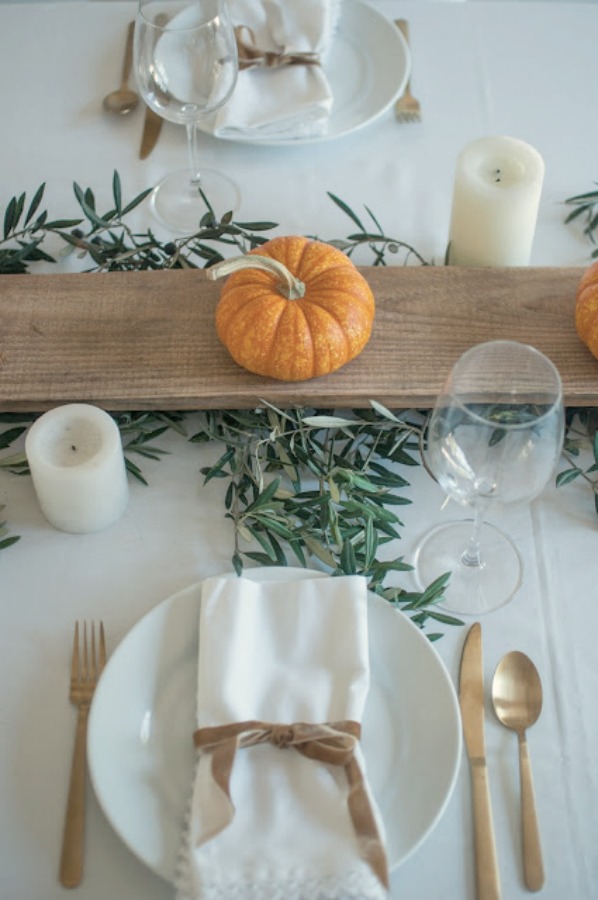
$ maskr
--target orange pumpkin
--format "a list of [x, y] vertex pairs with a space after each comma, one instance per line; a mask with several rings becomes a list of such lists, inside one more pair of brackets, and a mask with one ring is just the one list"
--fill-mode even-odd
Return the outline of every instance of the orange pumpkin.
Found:
[[598, 358], [598, 261], [585, 271], [578, 285], [577, 292], [575, 315], [576, 328], [579, 336], [594, 356]]
[[345, 254], [330, 245], [300, 237], [291, 236], [276, 238], [243, 256], [219, 263], [206, 271], [213, 279], [232, 273], [223, 286], [216, 312], [216, 326], [219, 337], [237, 363], [253, 373], [285, 381], [299, 381], [331, 373], [356, 357], [363, 349], [370, 338], [375, 310], [374, 298], [368, 283]]

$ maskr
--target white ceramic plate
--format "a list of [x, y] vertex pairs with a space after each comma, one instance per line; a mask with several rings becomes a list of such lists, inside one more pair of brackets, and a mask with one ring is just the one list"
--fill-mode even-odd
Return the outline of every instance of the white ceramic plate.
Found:
[[[195, 726], [195, 708], [200, 584], [195, 584], [162, 602], [138, 622], [112, 654], [97, 686], [89, 720], [88, 757], [92, 781], [101, 805], [112, 826], [131, 851], [152, 870], [172, 883], [194, 768], [194, 753], [191, 736]], [[455, 783], [461, 754], [461, 727], [457, 698], [446, 669], [427, 638], [401, 613], [379, 597], [370, 594], [368, 618], [370, 640], [371, 684], [364, 715], [362, 744], [369, 781], [385, 823], [389, 868], [398, 867], [425, 839], [445, 809]], [[310, 570], [274, 567], [246, 570], [245, 575], [260, 580], [326, 576]]]
[[381, 12], [360, 0], [344, 0], [335, 37], [327, 59], [323, 67], [333, 93], [334, 101], [326, 135], [294, 139], [277, 139], [253, 141], [249, 136], [229, 137], [225, 139], [267, 145], [314, 143], [329, 140], [343, 136], [366, 126], [383, 114], [404, 91], [410, 70], [411, 60], [409, 48], [398, 27]]

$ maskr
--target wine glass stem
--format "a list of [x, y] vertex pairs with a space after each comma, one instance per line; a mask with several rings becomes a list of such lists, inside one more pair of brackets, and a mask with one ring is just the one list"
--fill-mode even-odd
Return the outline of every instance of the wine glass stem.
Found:
[[189, 163], [191, 182], [192, 186], [199, 186], [201, 179], [198, 161], [198, 146], [197, 133], [198, 131], [196, 123], [186, 123], [187, 142]]
[[484, 519], [484, 508], [479, 504], [475, 507], [475, 511], [472, 530], [467, 547], [461, 557], [461, 562], [468, 567], [478, 567], [481, 565], [480, 544], [480, 534]]

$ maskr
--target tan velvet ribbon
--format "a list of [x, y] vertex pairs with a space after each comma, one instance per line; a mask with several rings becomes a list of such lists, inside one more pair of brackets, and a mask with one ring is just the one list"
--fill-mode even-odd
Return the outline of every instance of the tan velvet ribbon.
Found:
[[231, 811], [230, 820], [234, 814], [234, 806], [230, 794], [230, 777], [237, 749], [267, 742], [282, 749], [291, 747], [308, 758], [331, 765], [345, 767], [349, 788], [347, 803], [362, 858], [367, 862], [384, 887], [388, 889], [388, 867], [385, 850], [381, 840], [359, 763], [355, 756], [355, 748], [362, 732], [359, 722], [349, 720], [323, 724], [297, 723], [286, 725], [250, 720], [221, 726], [201, 728], [195, 731], [193, 737], [195, 746], [203, 752], [212, 754], [211, 772], [214, 781], [225, 795]]
[[289, 52], [279, 51], [267, 51], [259, 48], [256, 43], [255, 33], [249, 26], [241, 25], [234, 28], [239, 60], [239, 70], [255, 67], [275, 68], [293, 65], [320, 65], [319, 54], [313, 52], [293, 51]]

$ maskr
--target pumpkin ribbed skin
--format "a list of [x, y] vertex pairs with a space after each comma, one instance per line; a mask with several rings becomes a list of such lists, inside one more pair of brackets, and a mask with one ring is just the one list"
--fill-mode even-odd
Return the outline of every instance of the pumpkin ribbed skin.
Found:
[[370, 338], [375, 308], [374, 298], [367, 282], [348, 258], [338, 249], [317, 241], [292, 236], [276, 238], [248, 253], [269, 257], [280, 262], [305, 285], [305, 295], [298, 299], [287, 299], [279, 289], [276, 275], [249, 267], [230, 275], [224, 284], [216, 311], [216, 326], [219, 337], [237, 363], [253, 373], [285, 381], [300, 381], [330, 373], [357, 356], [364, 348]]
[[575, 317], [576, 328], [579, 336], [594, 356], [598, 358], [598, 261], [585, 271], [579, 283], [577, 290]]

